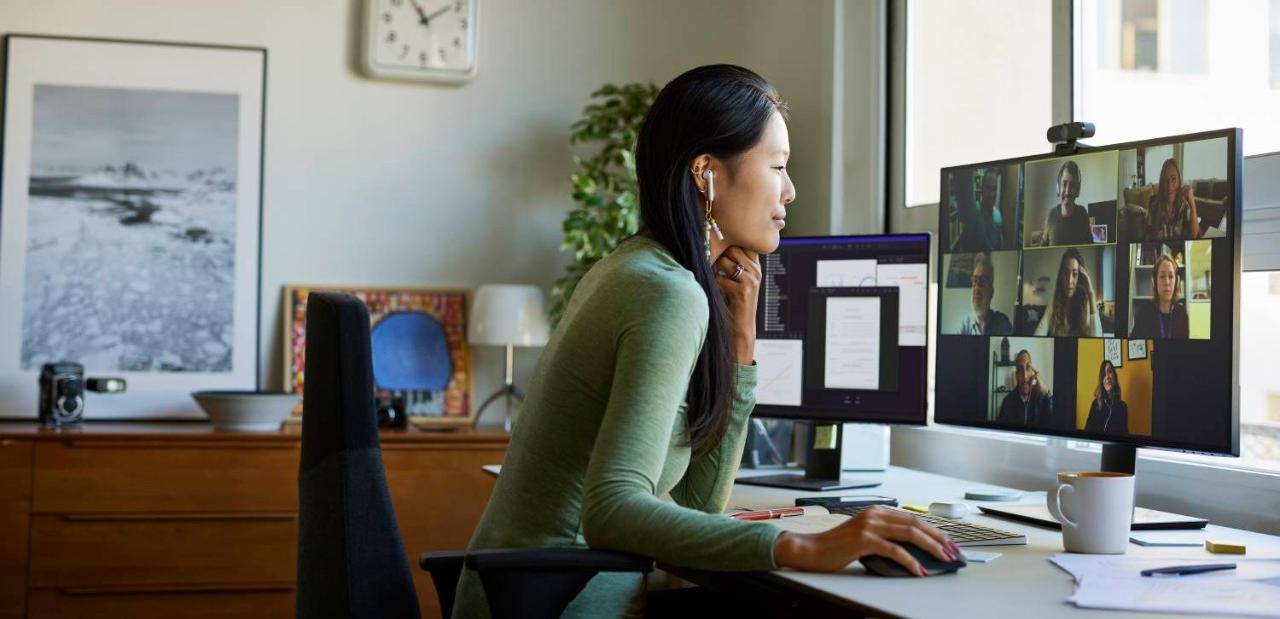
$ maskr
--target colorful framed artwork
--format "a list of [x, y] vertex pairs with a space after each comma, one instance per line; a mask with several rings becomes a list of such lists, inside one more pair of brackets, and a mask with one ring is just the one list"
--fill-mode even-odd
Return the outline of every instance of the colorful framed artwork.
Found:
[[0, 192], [0, 417], [36, 417], [37, 377], [44, 363], [67, 361], [82, 363], [89, 376], [120, 376], [129, 384], [125, 394], [86, 394], [84, 419], [151, 418], [204, 419], [189, 393], [199, 390], [253, 390], [259, 379], [258, 328], [266, 49], [258, 48], [12, 34], [4, 37], [3, 141]]
[[404, 288], [286, 285], [284, 289], [284, 390], [302, 394], [305, 382], [305, 332], [306, 300], [311, 292], [342, 292], [353, 295], [365, 303], [370, 313], [375, 395], [380, 405], [393, 404], [407, 412], [408, 422], [419, 425], [463, 425], [472, 423], [471, 366], [466, 324], [471, 291], [465, 289]]

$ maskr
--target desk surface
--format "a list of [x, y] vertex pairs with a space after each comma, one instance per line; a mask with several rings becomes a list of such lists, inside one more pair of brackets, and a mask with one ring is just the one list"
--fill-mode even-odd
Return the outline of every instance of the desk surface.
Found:
[[[1141, 616], [1130, 613], [1079, 609], [1064, 601], [1074, 590], [1072, 577], [1049, 562], [1048, 557], [1063, 551], [1060, 531], [978, 514], [967, 520], [1027, 534], [1028, 545], [985, 547], [975, 549], [1000, 552], [1004, 555], [989, 564], [972, 563], [958, 574], [918, 579], [896, 579], [868, 576], [858, 562], [835, 574], [806, 573], [789, 570], [742, 575], [788, 585], [824, 598], [846, 600], [849, 605], [882, 614], [916, 617], [962, 616], [969, 617], [1084, 617]], [[882, 481], [880, 487], [823, 493], [827, 495], [880, 494], [897, 498], [901, 503], [924, 504], [939, 500], [962, 501], [965, 490], [1001, 488], [990, 485], [894, 467], [883, 473], [845, 473], [850, 477]], [[1178, 558], [1195, 557], [1237, 559], [1280, 558], [1280, 537], [1209, 525], [1205, 532], [1209, 538], [1237, 541], [1248, 545], [1248, 556], [1214, 555], [1200, 548], [1174, 547], [1160, 548], [1129, 545], [1128, 555]], [[816, 493], [736, 484], [728, 507], [754, 509], [792, 505], [796, 496], [812, 496]], [[775, 472], [742, 470], [739, 477]], [[696, 573], [692, 579], [683, 569], [672, 570], [696, 582]], [[785, 524], [803, 519], [798, 518], [776, 521]], [[975, 507], [985, 502], [965, 501]]]

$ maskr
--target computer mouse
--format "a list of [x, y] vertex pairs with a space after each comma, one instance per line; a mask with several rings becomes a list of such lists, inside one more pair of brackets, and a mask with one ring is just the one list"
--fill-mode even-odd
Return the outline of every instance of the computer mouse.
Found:
[[[899, 544], [919, 562], [930, 576], [939, 574], [955, 572], [968, 565], [962, 555], [954, 561], [946, 561], [940, 560], [925, 550], [910, 542], [894, 542]], [[917, 576], [892, 558], [880, 555], [868, 555], [859, 559], [869, 572], [881, 576], [896, 577]]]

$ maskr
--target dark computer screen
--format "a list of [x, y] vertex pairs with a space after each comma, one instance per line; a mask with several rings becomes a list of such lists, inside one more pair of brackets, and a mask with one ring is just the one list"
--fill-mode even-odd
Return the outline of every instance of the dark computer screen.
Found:
[[946, 168], [941, 173], [935, 421], [945, 423], [1238, 456], [1238, 315], [1240, 256], [1240, 130], [1231, 129], [1086, 149], [1070, 156], [1044, 155]]
[[929, 234], [783, 238], [777, 252], [761, 257], [762, 281], [757, 317], [755, 357], [758, 369], [756, 416], [885, 423], [924, 424], [926, 417], [927, 328], [930, 239]]

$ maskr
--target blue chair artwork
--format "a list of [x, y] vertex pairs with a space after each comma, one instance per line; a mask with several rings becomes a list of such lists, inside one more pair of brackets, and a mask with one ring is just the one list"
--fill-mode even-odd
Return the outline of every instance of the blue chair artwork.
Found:
[[449, 383], [454, 371], [448, 343], [443, 326], [431, 315], [418, 311], [397, 311], [384, 316], [371, 328], [371, 345], [374, 382], [377, 388], [392, 392], [394, 407], [400, 415], [411, 414], [443, 414], [443, 399], [439, 396]]

